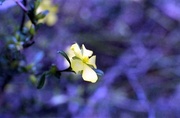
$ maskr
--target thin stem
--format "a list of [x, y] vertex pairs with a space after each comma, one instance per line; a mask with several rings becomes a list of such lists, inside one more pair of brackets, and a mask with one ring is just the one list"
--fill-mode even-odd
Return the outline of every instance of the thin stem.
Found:
[[32, 40], [34, 38], [32, 37], [30, 41], [29, 41], [24, 44], [23, 43], [23, 48], [27, 48], [31, 46], [36, 42]]
[[[20, 27], [20, 31], [22, 31], [24, 26], [26, 15], [24, 9], [23, 12], [24, 10], [23, 14]], [[23, 4], [26, 8], [27, 2], [26, 0], [23, 0]]]
[[129, 83], [130, 83], [138, 98], [141, 103], [145, 105], [148, 111], [148, 118], [155, 118], [155, 112], [151, 105], [150, 104], [148, 100], [144, 90], [143, 89], [143, 88], [138, 81], [136, 75], [131, 73], [126, 74], [128, 75], [128, 77]]
[[[18, 5], [22, 8], [24, 12], [27, 12], [29, 10], [18, 0], [14, 0], [17, 4]], [[24, 0], [23, 1], [24, 3]]]
[[62, 70], [57, 71], [60, 73], [63, 72], [71, 72], [75, 73], [75, 70], [74, 72], [70, 66], [69, 68]]
[[[19, 0], [14, 0], [17, 4], [18, 5], [22, 8], [23, 12], [22, 21], [21, 19], [20, 29], [19, 29], [22, 33], [25, 22], [26, 14], [28, 11], [27, 7], [26, 9], [27, 4], [27, 0], [23, 0], [22, 4]], [[30, 40], [27, 42], [23, 44], [23, 48], [27, 48], [34, 44], [34, 40], [33, 42], [32, 38], [33, 40], [33, 36], [34, 35], [30, 36]]]

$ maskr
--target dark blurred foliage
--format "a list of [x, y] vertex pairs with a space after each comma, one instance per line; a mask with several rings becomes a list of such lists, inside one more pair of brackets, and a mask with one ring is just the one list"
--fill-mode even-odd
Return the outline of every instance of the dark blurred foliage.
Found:
[[[35, 37], [35, 44], [24, 50], [19, 56], [12, 54], [8, 54], [8, 50], [3, 49], [4, 43], [8, 35], [12, 35], [20, 21], [21, 11], [17, 6], [0, 11], [0, 32], [1, 56], [0, 64], [4, 64], [1, 61], [5, 62], [4, 65], [0, 65], [1, 74], [0, 79], [2, 84], [8, 78], [12, 78], [8, 84], [4, 89], [0, 96], [0, 117], [63, 117], [98, 118], [152, 118], [156, 117], [161, 118], [179, 118], [180, 105], [180, 88], [179, 84], [180, 80], [180, 32], [179, 24], [180, 16], [180, 2], [177, 0], [54, 0], [54, 3], [59, 6], [58, 21], [54, 26], [50, 27], [43, 25], [39, 30]], [[84, 82], [81, 77], [70, 73], [63, 73], [60, 79], [52, 78], [48, 78], [46, 85], [43, 89], [39, 90], [32, 83], [37, 79], [32, 75], [24, 73], [16, 73], [11, 66], [5, 67], [6, 63], [12, 62], [12, 55], [19, 59], [24, 59], [24, 63], [34, 66], [35, 71], [40, 71], [47, 70], [51, 64], [56, 64], [60, 70], [64, 68], [63, 58], [55, 52], [59, 50], [65, 50], [67, 46], [73, 44], [74, 42], [83, 43], [97, 55], [97, 64], [98, 68], [103, 70], [105, 74], [94, 84]], [[20, 56], [22, 53], [26, 57]], [[10, 58], [6, 58], [10, 55]]]

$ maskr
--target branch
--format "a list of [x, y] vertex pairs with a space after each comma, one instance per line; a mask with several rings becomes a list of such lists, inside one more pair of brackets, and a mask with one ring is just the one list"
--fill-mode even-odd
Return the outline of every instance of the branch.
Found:
[[[17, 3], [16, 4], [20, 6], [24, 12], [28, 12], [28, 9], [18, 0], [13, 0]], [[26, 3], [24, 1], [26, 0], [23, 0], [23, 3]]]
[[[25, 20], [26, 13], [25, 15], [26, 12], [23, 10], [24, 11], [23, 14], [20, 27], [20, 31], [22, 31], [24, 26]], [[23, 4], [26, 8], [27, 2], [26, 0], [23, 0]]]
[[148, 118], [155, 118], [155, 112], [151, 105], [150, 104], [145, 93], [145, 92], [139, 82], [138, 82], [136, 74], [133, 74], [132, 72], [128, 72], [130, 73], [127, 73], [129, 83], [130, 83], [138, 98], [142, 105], [143, 104], [145, 106], [146, 106], [148, 113]]

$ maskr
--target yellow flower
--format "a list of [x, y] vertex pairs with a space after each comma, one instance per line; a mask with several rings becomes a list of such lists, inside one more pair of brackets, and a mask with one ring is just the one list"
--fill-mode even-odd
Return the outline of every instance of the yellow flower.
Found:
[[[45, 23], [49, 26], [53, 26], [57, 21], [58, 18], [56, 14], [57, 14], [58, 10], [58, 7], [54, 5], [53, 5], [51, 0], [42, 0], [36, 11], [36, 15], [40, 13], [41, 12], [46, 11], [44, 10], [48, 10], [48, 13], [45, 17], [45, 18], [38, 20], [38, 23]], [[32, 24], [29, 20], [26, 24], [27, 27], [30, 28]]]
[[51, 26], [55, 24], [57, 20], [58, 19], [56, 13], [57, 15], [58, 10], [57, 6], [56, 6], [52, 4], [52, 0], [42, 0], [36, 12], [37, 12], [37, 14], [45, 10], [48, 10], [49, 12], [46, 17], [38, 21], [38, 23], [45, 23], [49, 26]]
[[83, 44], [81, 50], [77, 43], [74, 44], [70, 47], [71, 52], [71, 56], [70, 54], [69, 57], [71, 62], [71, 66], [72, 70], [76, 72], [77, 73], [83, 72], [82, 73], [82, 78], [86, 81], [88, 81], [94, 83], [96, 82], [98, 78], [97, 73], [92, 69], [97, 67], [96, 66], [95, 62], [96, 60], [96, 56], [92, 56], [93, 52], [90, 50], [86, 49], [84, 45]]

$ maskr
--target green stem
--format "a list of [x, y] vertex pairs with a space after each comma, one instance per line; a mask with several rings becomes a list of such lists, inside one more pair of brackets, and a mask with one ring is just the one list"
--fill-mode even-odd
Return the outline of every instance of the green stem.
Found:
[[69, 68], [62, 70], [57, 71], [61, 73], [62, 72], [74, 72], [75, 73], [70, 66]]

